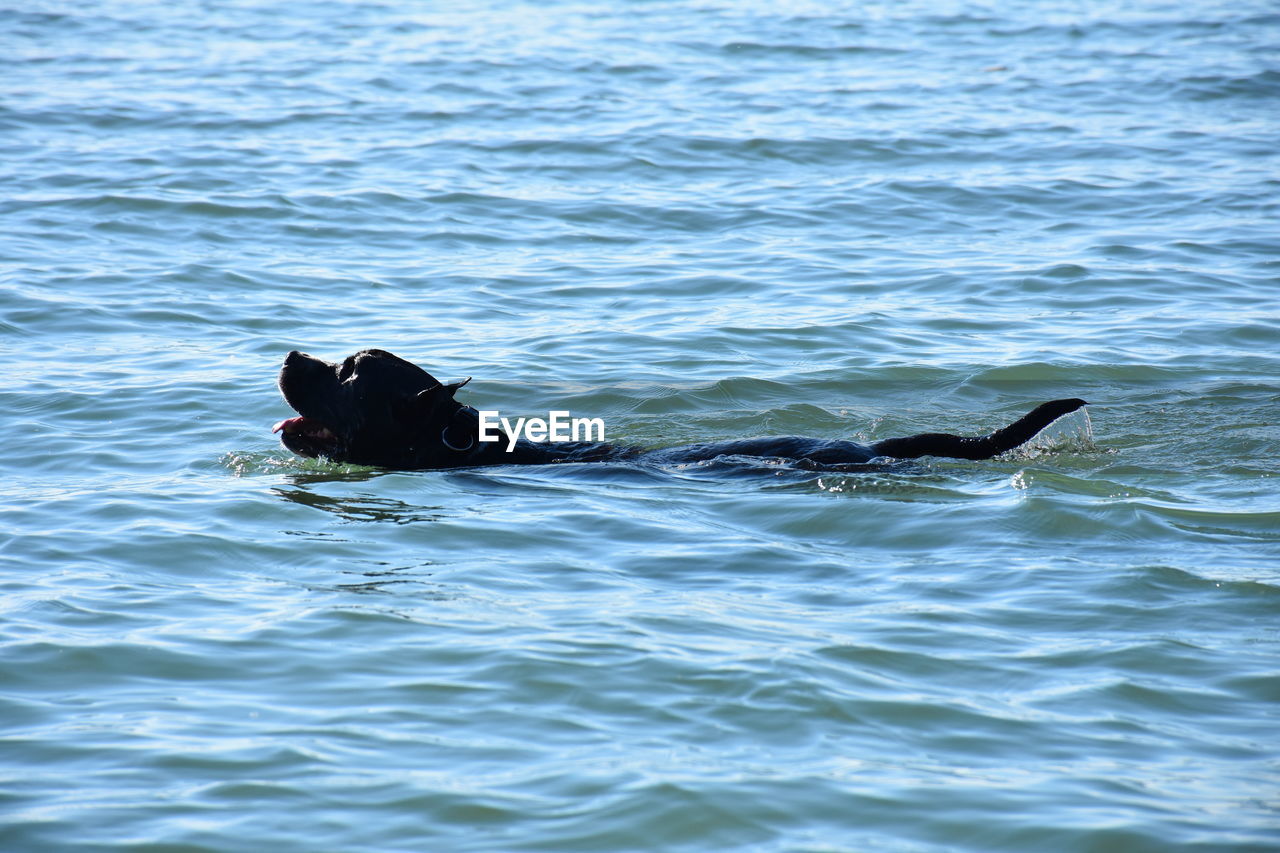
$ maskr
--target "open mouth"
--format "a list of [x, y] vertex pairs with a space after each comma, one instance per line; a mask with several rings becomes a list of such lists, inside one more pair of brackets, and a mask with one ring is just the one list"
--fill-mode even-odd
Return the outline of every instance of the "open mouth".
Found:
[[272, 428], [272, 432], [280, 434], [282, 443], [291, 451], [306, 456], [331, 456], [341, 442], [336, 434], [320, 421], [303, 416], [298, 416], [278, 422]]

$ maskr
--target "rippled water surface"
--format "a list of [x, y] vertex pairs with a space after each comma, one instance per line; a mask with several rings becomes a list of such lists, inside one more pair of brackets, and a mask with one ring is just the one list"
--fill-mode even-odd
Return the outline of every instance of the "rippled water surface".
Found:
[[[891, 851], [1263, 851], [1280, 847], [1280, 227], [1280, 16], [1271, 2], [992, 3], [629, 2], [625, 3], [35, 2], [0, 11], [0, 352], [3, 479], [0, 483], [0, 850]], [[282, 355], [297, 347], [334, 360], [367, 345], [390, 349], [451, 380], [473, 375], [467, 402], [521, 416], [561, 409], [605, 420], [610, 440], [655, 446], [771, 433], [874, 439], [924, 430], [987, 433], [1047, 399], [1079, 395], [1093, 404], [1023, 450], [986, 463], [929, 459], [855, 473], [737, 460], [674, 468], [619, 463], [398, 473], [295, 458], [275, 443], [269, 424], [290, 414], [274, 386]]]

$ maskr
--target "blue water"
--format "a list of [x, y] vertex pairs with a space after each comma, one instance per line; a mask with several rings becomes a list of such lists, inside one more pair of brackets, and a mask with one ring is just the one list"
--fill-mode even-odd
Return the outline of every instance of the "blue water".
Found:
[[[1066, 851], [1275, 850], [1280, 841], [1280, 16], [1272, 2], [807, 3], [803, 2], [154, 3], [106, 1], [32, 3], [0, 12], [0, 460], [0, 849], [7, 851]], [[654, 446], [775, 433], [869, 440], [918, 431], [988, 432], [1045, 400], [1078, 395], [1093, 403], [1021, 451], [987, 462], [928, 460], [857, 474], [720, 463], [663, 469], [628, 463], [397, 473], [294, 458], [268, 427], [291, 414], [273, 384], [283, 354], [296, 347], [333, 360], [370, 345], [395, 351], [449, 381], [473, 375], [464, 399], [517, 417], [561, 409], [605, 420], [610, 441]]]

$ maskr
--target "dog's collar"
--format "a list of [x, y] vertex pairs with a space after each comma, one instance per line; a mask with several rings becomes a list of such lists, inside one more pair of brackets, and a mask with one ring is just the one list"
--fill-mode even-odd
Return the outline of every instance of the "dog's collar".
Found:
[[464, 406], [456, 411], [451, 419], [450, 424], [443, 428], [440, 435], [441, 443], [447, 448], [455, 452], [467, 452], [474, 448], [477, 442], [475, 431], [470, 432], [468, 443], [462, 446], [456, 445], [449, 440], [448, 433], [452, 424], [452, 420], [456, 418], [458, 414], [465, 412], [470, 413], [478, 430], [478, 414], [474, 408], [469, 406]]

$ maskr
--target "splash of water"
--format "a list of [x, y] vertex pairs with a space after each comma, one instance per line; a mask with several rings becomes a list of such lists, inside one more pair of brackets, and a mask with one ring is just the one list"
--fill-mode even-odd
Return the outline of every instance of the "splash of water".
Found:
[[1022, 459], [1029, 459], [1044, 455], [1068, 452], [1087, 453], [1098, 451], [1094, 440], [1092, 423], [1087, 406], [1059, 418], [1044, 428], [1030, 440], [1018, 448], [1009, 452], [1009, 456]]

